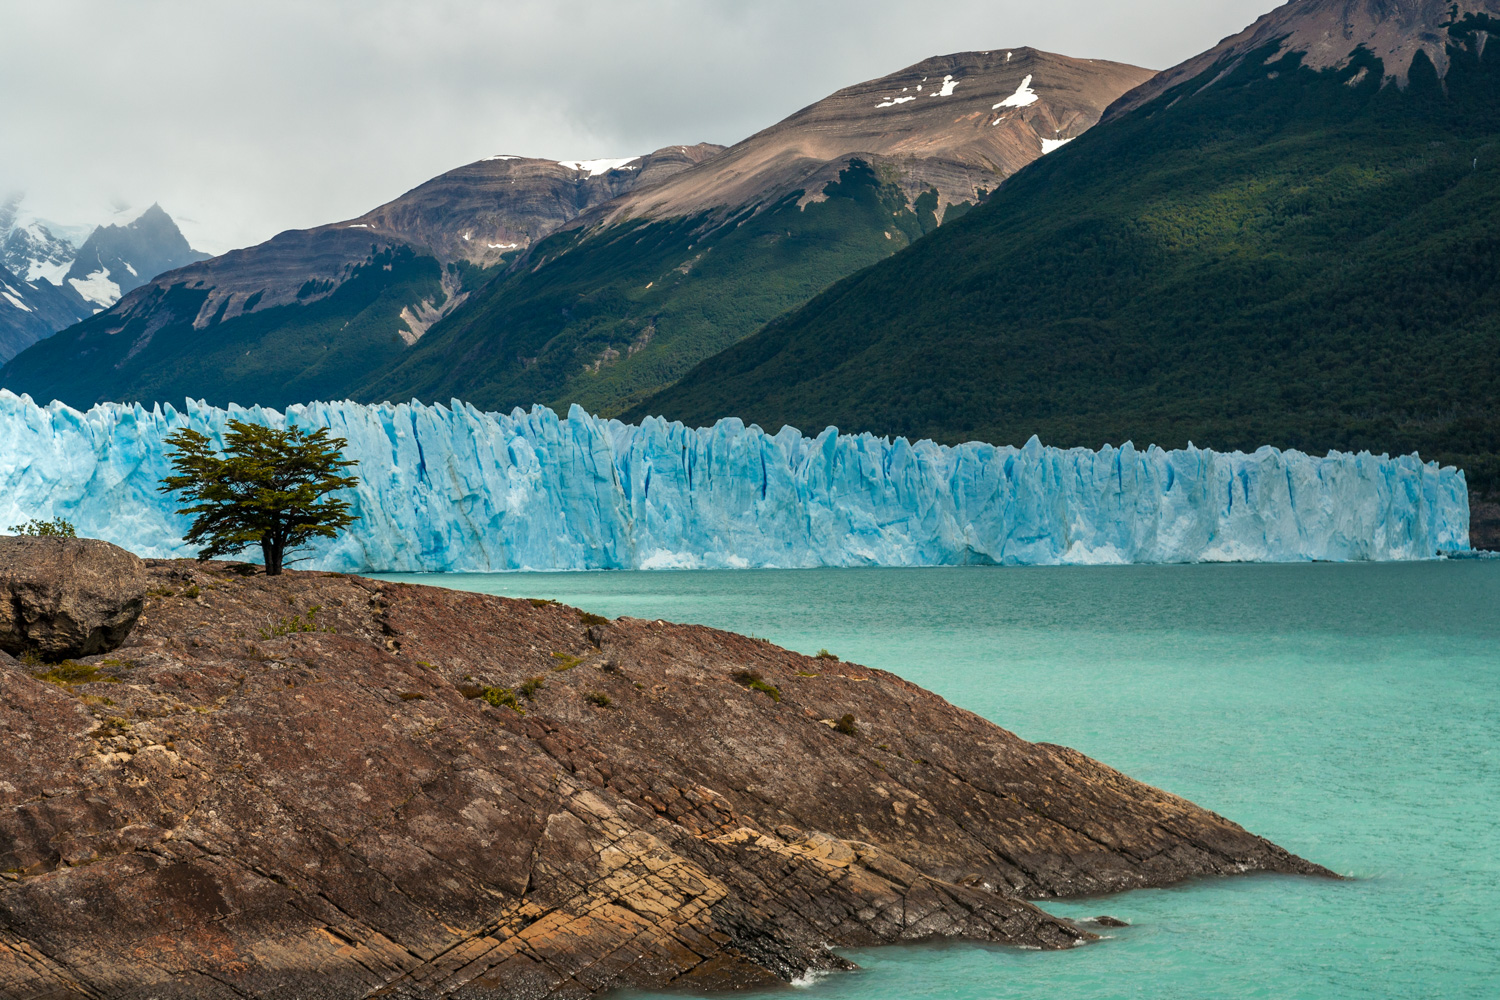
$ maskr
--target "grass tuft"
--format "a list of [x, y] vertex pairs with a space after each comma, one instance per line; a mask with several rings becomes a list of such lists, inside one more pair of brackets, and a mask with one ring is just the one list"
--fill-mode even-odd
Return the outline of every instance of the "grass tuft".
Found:
[[755, 671], [743, 670], [734, 675], [735, 682], [751, 690], [758, 691], [767, 695], [777, 704], [782, 700], [779, 688], [765, 681], [761, 674]]
[[107, 676], [100, 676], [100, 666], [93, 664], [83, 663], [71, 660], [66, 660], [53, 666], [44, 673], [34, 674], [36, 679], [70, 689], [76, 685], [94, 683], [121, 683], [118, 678]]

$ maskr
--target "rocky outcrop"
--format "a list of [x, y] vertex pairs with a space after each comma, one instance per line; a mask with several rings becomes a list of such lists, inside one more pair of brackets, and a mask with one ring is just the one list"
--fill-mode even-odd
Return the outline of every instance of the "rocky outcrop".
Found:
[[91, 539], [0, 537], [0, 649], [13, 655], [32, 653], [50, 662], [112, 651], [125, 640], [143, 609], [147, 586], [143, 563], [134, 555], [107, 542]]
[[0, 996], [582, 997], [616, 986], [729, 987], [771, 983], [845, 965], [829, 948], [958, 937], [1050, 949], [1087, 944], [1095, 935], [1028, 902], [1254, 870], [1327, 874], [1222, 818], [1062, 747], [1029, 743], [890, 674], [709, 629], [633, 619], [609, 621], [567, 607], [313, 573], [242, 577], [226, 564], [151, 563], [153, 596], [130, 642], [114, 654], [37, 676], [0, 664]]

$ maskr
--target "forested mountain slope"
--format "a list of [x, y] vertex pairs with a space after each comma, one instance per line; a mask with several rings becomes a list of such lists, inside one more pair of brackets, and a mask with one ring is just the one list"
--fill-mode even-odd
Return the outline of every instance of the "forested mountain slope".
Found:
[[1433, 4], [1424, 0], [1297, 0], [1218, 48], [1124, 99], [1100, 127], [1010, 179], [989, 203], [883, 263], [840, 283], [807, 305], [703, 364], [629, 415], [659, 414], [700, 424], [733, 414], [773, 430], [783, 425], [1020, 444], [1035, 433], [1051, 445], [1143, 444], [1411, 451], [1467, 467], [1472, 482], [1494, 488], [1500, 447], [1500, 52], [1486, 47], [1500, 23], [1500, 3]]
[[595, 412], [613, 414], [676, 379], [696, 364], [849, 274], [883, 258], [978, 204], [1008, 175], [1088, 130], [1114, 99], [1151, 76], [1151, 71], [1104, 61], [1074, 59], [1024, 48], [945, 55], [840, 91], [660, 184], [643, 185], [583, 216], [540, 245], [400, 359], [355, 392], [356, 398], [445, 400], [456, 396], [488, 408], [579, 402]]

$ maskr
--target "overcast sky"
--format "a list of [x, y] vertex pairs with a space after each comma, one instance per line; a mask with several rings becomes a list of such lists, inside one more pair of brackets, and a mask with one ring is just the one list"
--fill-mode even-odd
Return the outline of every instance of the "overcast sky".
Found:
[[499, 152], [567, 159], [637, 155], [665, 145], [705, 141], [729, 144], [846, 85], [884, 75], [932, 55], [1028, 45], [1079, 57], [1112, 59], [1161, 69], [1206, 49], [1277, 4], [1273, 0], [449, 0], [0, 0], [0, 195], [24, 190], [29, 211], [69, 224], [101, 222], [115, 205], [163, 204], [199, 249], [215, 253], [264, 240], [279, 231], [353, 217], [454, 166]]

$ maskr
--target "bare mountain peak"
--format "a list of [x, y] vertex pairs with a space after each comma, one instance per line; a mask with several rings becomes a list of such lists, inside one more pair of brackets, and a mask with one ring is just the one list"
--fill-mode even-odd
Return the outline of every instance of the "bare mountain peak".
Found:
[[634, 192], [600, 209], [610, 219], [679, 217], [769, 203], [800, 189], [812, 201], [853, 155], [892, 166], [912, 199], [929, 188], [938, 190], [939, 206], [977, 200], [982, 189], [993, 190], [1000, 180], [1096, 123], [1104, 109], [1119, 95], [1150, 78], [1152, 71], [1109, 61], [1076, 59], [1023, 46], [935, 56], [889, 75], [842, 89], [660, 184], [641, 184]]
[[443, 261], [464, 260], [483, 265], [496, 264], [509, 253], [526, 248], [586, 210], [638, 187], [673, 175], [723, 151], [723, 146], [702, 143], [671, 146], [640, 156], [581, 160], [558, 160], [509, 154], [494, 155], [449, 171], [358, 218], [324, 228], [365, 230], [370, 235], [426, 246]]
[[1217, 46], [1165, 72], [1122, 98], [1108, 113], [1109, 118], [1137, 108], [1178, 85], [1199, 76], [1215, 66], [1234, 61], [1274, 43], [1281, 43], [1273, 59], [1299, 52], [1306, 67], [1316, 70], [1345, 68], [1361, 47], [1382, 61], [1386, 81], [1404, 87], [1417, 54], [1424, 54], [1442, 78], [1448, 70], [1449, 27], [1473, 16], [1500, 17], [1500, 0], [1291, 0]]

